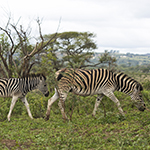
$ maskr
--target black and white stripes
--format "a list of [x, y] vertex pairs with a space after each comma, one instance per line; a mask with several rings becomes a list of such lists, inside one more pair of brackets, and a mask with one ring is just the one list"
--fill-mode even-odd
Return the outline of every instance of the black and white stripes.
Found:
[[7, 78], [0, 79], [0, 97], [12, 97], [12, 100], [9, 113], [7, 117], [9, 122], [10, 120], [11, 113], [13, 109], [18, 98], [21, 98], [22, 101], [25, 105], [27, 109], [28, 113], [28, 116], [29, 114], [30, 118], [33, 118], [29, 108], [29, 105], [26, 98], [25, 97], [27, 93], [35, 89], [39, 89], [46, 97], [47, 95], [48, 97], [49, 93], [46, 83], [46, 79], [44, 75], [40, 74], [35, 75], [35, 74], [30, 76], [22, 78], [13, 78], [5, 79]]
[[131, 94], [134, 89], [138, 89], [139, 91], [143, 90], [143, 89], [140, 83], [123, 73], [113, 73], [113, 72], [106, 69], [102, 69], [88, 70], [79, 69], [75, 70], [71, 69], [67, 70], [63, 70], [58, 74], [57, 79], [59, 81], [59, 89], [62, 89], [62, 91], [66, 91], [67, 92], [72, 91], [77, 94], [80, 95], [86, 96], [91, 95], [100, 94], [103, 89], [111, 89], [111, 91], [113, 91], [117, 90], [123, 92], [127, 94]]
[[[85, 96], [99, 94], [99, 90], [106, 86], [116, 88], [116, 82], [112, 72], [108, 70], [104, 69], [86, 70], [80, 69], [76, 70], [70, 69], [69, 70], [65, 70], [64, 73], [62, 69], [62, 72], [57, 76], [58, 81], [60, 80], [59, 84], [59, 88], [67, 92], [70, 90], [71, 90], [75, 93], [79, 95], [83, 95]], [[60, 77], [61, 75], [61, 79]]]
[[122, 108], [121, 108], [119, 100], [116, 98], [113, 92], [116, 90], [123, 92], [131, 96], [132, 100], [134, 100], [136, 104], [136, 106], [139, 110], [144, 111], [145, 107], [145, 106], [144, 102], [139, 93], [143, 89], [140, 83], [123, 73], [113, 73], [113, 72], [106, 69], [95, 69], [91, 70], [79, 69], [68, 69], [64, 68], [56, 72], [56, 78], [58, 81], [58, 85], [56, 90], [55, 88], [55, 94], [52, 98], [48, 100], [48, 104], [47, 108], [46, 119], [48, 119], [50, 114], [50, 108], [53, 102], [57, 100], [60, 96], [60, 100], [59, 104], [62, 114], [64, 118], [67, 118], [64, 111], [62, 104], [65, 100], [68, 92], [72, 92], [78, 95], [86, 96], [91, 95], [98, 95], [93, 112], [93, 117], [95, 114], [98, 106], [104, 95], [105, 95], [115, 102], [121, 114], [124, 115]]

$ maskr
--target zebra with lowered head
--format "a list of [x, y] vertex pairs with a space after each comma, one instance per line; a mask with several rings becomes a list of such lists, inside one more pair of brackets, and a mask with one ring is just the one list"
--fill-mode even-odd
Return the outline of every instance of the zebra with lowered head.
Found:
[[18, 98], [20, 98], [25, 105], [29, 116], [32, 120], [33, 119], [32, 114], [31, 114], [28, 102], [25, 96], [26, 96], [27, 93], [35, 89], [39, 89], [46, 97], [50, 94], [49, 93], [46, 83], [46, 77], [42, 74], [33, 74], [26, 77], [20, 78], [8, 78], [10, 79], [4, 78], [0, 78], [0, 97], [12, 97], [12, 99], [9, 112], [7, 117], [8, 121], [10, 121], [10, 117], [13, 109]]
[[97, 108], [99, 105], [104, 95], [110, 98], [116, 104], [118, 108], [120, 113], [124, 116], [124, 114], [119, 101], [114, 94], [114, 90], [120, 91], [129, 95], [134, 102], [136, 107], [141, 111], [144, 111], [146, 107], [144, 102], [142, 98], [141, 91], [143, 90], [142, 85], [132, 78], [123, 73], [115, 73], [106, 69], [95, 69], [91, 70], [79, 69], [69, 69], [63, 68], [65, 69], [58, 70], [56, 73], [56, 78], [58, 82], [57, 88], [55, 88], [55, 94], [48, 101], [46, 116], [45, 120], [48, 120], [50, 115], [50, 109], [52, 104], [59, 98], [60, 98], [60, 100], [58, 104], [60, 108], [62, 115], [64, 119], [68, 119], [64, 111], [64, 106], [63, 104], [65, 101], [69, 92], [73, 92], [75, 94], [85, 96], [94, 95], [98, 95], [96, 101], [94, 109], [92, 115], [95, 116]]

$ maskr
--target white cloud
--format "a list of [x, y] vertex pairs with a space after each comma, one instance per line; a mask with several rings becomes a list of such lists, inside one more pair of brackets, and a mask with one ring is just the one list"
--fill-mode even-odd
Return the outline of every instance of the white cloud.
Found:
[[[150, 10], [149, 8], [150, 4], [150, 0], [87, 0], [54, 0], [56, 1], [46, 0], [41, 1], [29, 0], [24, 1], [16, 0], [7, 0], [2, 2], [0, 9], [0, 18], [1, 16], [0, 26], [3, 26], [7, 21], [8, 14], [10, 11], [16, 23], [20, 15], [22, 17], [20, 23], [28, 25], [28, 22], [32, 21], [38, 17], [43, 18], [42, 26], [42, 30], [44, 34], [52, 33], [56, 31], [59, 23], [59, 20], [62, 16], [59, 32], [70, 31], [87, 31], [94, 32], [97, 36], [97, 43], [100, 51], [115, 49], [120, 50], [120, 52], [143, 53], [150, 53], [150, 41], [149, 43], [150, 35]], [[34, 26], [37, 24], [33, 23], [31, 24]]]

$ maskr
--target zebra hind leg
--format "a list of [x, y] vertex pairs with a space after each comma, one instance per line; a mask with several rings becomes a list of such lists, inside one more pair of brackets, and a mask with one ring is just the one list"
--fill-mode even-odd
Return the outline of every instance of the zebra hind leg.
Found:
[[22, 101], [26, 107], [28, 114], [31, 119], [33, 119], [29, 106], [29, 104], [26, 98], [27, 97], [24, 97], [20, 99], [22, 100]]
[[95, 117], [97, 109], [104, 95], [98, 95], [96, 99], [95, 106], [93, 111], [92, 116]]
[[18, 98], [18, 96], [13, 96], [11, 103], [9, 112], [7, 116], [8, 121], [10, 121], [11, 114], [16, 102]]
[[65, 106], [64, 106], [66, 98], [67, 98], [67, 93], [61, 93], [60, 91], [60, 99], [58, 105], [61, 111], [63, 119], [66, 120], [68, 120], [68, 116], [67, 118], [65, 111]]
[[123, 111], [120, 105], [120, 102], [119, 101], [115, 96], [113, 92], [105, 92], [104, 94], [108, 97], [115, 103], [116, 103], [117, 106], [119, 111], [122, 116], [125, 116]]
[[61, 111], [62, 116], [64, 120], [68, 120], [68, 118], [65, 112], [64, 103], [63, 101], [63, 105], [60, 99], [58, 105]]

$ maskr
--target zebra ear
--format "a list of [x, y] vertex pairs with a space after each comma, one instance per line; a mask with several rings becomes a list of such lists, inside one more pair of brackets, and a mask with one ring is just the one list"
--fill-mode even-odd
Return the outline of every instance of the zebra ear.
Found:
[[40, 79], [41, 80], [46, 80], [46, 79], [45, 75], [41, 74], [38, 74], [38, 76]]
[[143, 89], [142, 85], [139, 83], [137, 85], [137, 92], [140, 93]]
[[142, 85], [141, 85], [139, 82], [137, 86], [139, 87], [137, 87], [138, 91], [142, 91], [143, 89]]
[[40, 80], [42, 80], [42, 77], [44, 76], [40, 75]]

